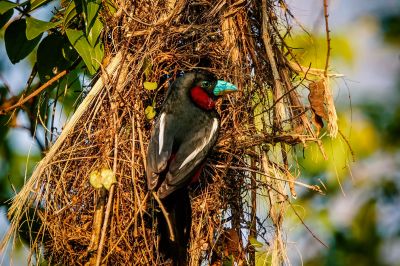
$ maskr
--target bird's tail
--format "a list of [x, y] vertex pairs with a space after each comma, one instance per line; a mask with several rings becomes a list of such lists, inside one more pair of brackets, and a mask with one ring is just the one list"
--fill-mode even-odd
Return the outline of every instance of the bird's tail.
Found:
[[162, 200], [164, 207], [168, 213], [168, 218], [175, 238], [172, 241], [170, 230], [165, 216], [160, 212], [158, 220], [159, 221], [160, 239], [160, 251], [167, 259], [171, 259], [173, 261], [173, 265], [178, 266], [183, 266], [187, 265], [187, 250], [190, 237], [191, 223], [191, 205], [187, 189], [183, 188], [173, 193], [166, 198]]

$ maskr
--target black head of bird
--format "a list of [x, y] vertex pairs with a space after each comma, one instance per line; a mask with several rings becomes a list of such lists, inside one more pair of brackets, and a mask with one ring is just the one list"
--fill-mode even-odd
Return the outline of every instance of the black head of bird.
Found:
[[186, 73], [175, 80], [168, 90], [165, 101], [153, 127], [148, 147], [146, 171], [148, 189], [156, 193], [161, 200], [168, 214], [169, 223], [172, 227], [173, 238], [170, 230], [167, 226], [166, 217], [159, 217], [159, 227], [161, 237], [160, 244], [160, 251], [173, 260], [175, 265], [186, 265], [187, 253], [187, 245], [189, 240], [191, 224], [191, 207], [187, 187], [198, 178], [205, 160], [208, 154], [215, 144], [220, 127], [219, 116], [215, 109], [215, 104], [219, 97], [231, 92], [237, 91], [236, 87], [230, 83], [217, 79], [215, 75], [205, 71], [199, 71]]
[[198, 75], [199, 80], [196, 84], [190, 91], [192, 100], [201, 108], [208, 110], [213, 109], [215, 105], [215, 101], [220, 97], [224, 95], [237, 90], [233, 84], [221, 80], [217, 80], [213, 77], [209, 75]]

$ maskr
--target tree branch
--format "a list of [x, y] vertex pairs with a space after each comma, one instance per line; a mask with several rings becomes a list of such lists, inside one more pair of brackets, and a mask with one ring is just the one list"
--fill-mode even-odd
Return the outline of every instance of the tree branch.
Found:
[[323, 0], [324, 9], [325, 27], [327, 43], [327, 53], [325, 66], [324, 71], [324, 76], [327, 77], [328, 67], [329, 67], [330, 53], [331, 49], [330, 44], [331, 39], [330, 38], [329, 22], [328, 17], [329, 17], [328, 10], [328, 0]]
[[13, 105], [9, 107], [7, 107], [0, 109], [0, 115], [3, 115], [21, 106], [30, 100], [38, 95], [47, 88], [55, 82], [64, 76], [70, 71], [68, 70], [63, 70], [41, 86], [36, 90], [26, 97], [25, 98], [21, 97], [16, 104]]

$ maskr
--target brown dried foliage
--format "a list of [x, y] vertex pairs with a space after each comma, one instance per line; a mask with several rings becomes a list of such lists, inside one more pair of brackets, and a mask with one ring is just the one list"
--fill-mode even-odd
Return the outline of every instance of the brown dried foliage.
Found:
[[[233, 256], [235, 261], [242, 265], [254, 263], [254, 247], [246, 246], [249, 227], [256, 225], [257, 238], [267, 243], [272, 265], [286, 260], [282, 223], [289, 196], [287, 186], [294, 192], [294, 184], [301, 184], [289, 172], [289, 158], [294, 145], [311, 141], [320, 143], [310, 119], [310, 112], [297, 92], [301, 85], [293, 85], [298, 73], [287, 60], [296, 60], [285, 54], [283, 39], [291, 17], [283, 2], [250, 0], [246, 1], [163, 1], [141, 0], [128, 2], [116, 0], [120, 8], [115, 15], [103, 14], [107, 27], [104, 36], [107, 58], [111, 58], [109, 66], [103, 68], [93, 89], [51, 150], [38, 166], [31, 178], [14, 200], [10, 215], [13, 219], [9, 238], [19, 229], [21, 223], [33, 224], [33, 219], [40, 220], [40, 229], [31, 236], [31, 249], [37, 260], [42, 256], [51, 264], [76, 265], [162, 265], [163, 259], [157, 251], [157, 232], [152, 197], [146, 190], [144, 174], [145, 154], [152, 122], [145, 119], [144, 109], [154, 101], [159, 109], [169, 82], [164, 82], [156, 92], [143, 89], [143, 81], [159, 82], [161, 76], [168, 74], [172, 78], [181, 70], [189, 70], [203, 66], [220, 77], [237, 85], [240, 92], [219, 103], [218, 110], [221, 115], [222, 127], [218, 143], [203, 172], [200, 184], [191, 189], [193, 220], [190, 248], [190, 265], [209, 264], [220, 265], [225, 257]], [[118, 182], [108, 191], [94, 189], [89, 182], [90, 172], [103, 167], [114, 169]], [[151, 69], [146, 78], [143, 69], [150, 65]], [[318, 191], [318, 186], [308, 186]], [[261, 200], [266, 204], [256, 206]], [[255, 211], [265, 206], [265, 211]], [[249, 200], [256, 196], [258, 200]]]

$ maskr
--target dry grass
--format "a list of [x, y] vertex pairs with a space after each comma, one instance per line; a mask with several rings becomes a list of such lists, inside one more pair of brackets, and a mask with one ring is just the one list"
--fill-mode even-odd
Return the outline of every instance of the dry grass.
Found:
[[[307, 72], [288, 54], [284, 54], [283, 38], [291, 18], [284, 4], [270, 0], [256, 1], [213, 1], [209, 0], [191, 1], [174, 0], [164, 1], [141, 0], [128, 2], [116, 0], [120, 9], [114, 16], [103, 14], [108, 26], [104, 36], [109, 63], [100, 73], [96, 83], [58, 139], [22, 190], [15, 198], [9, 214], [12, 218], [12, 228], [6, 240], [12, 239], [22, 221], [31, 225], [34, 219], [40, 220], [41, 229], [32, 236], [30, 246], [37, 260], [41, 255], [52, 264], [73, 265], [162, 265], [162, 260], [157, 251], [157, 231], [152, 198], [146, 190], [144, 174], [145, 156], [152, 121], [146, 120], [144, 109], [153, 103], [159, 108], [168, 85], [165, 81], [156, 92], [143, 89], [144, 80], [159, 82], [160, 77], [168, 74], [172, 80], [178, 71], [204, 67], [219, 77], [238, 85], [240, 92], [217, 105], [222, 118], [222, 128], [217, 147], [209, 159], [199, 185], [192, 189], [193, 220], [190, 249], [190, 265], [197, 265], [201, 262], [216, 265], [231, 254], [240, 265], [254, 263], [254, 248], [247, 244], [249, 235], [267, 243], [270, 263], [277, 265], [287, 261], [282, 224], [290, 193], [295, 197], [295, 185], [304, 185], [319, 192], [319, 187], [299, 183], [289, 172], [292, 146], [316, 141], [323, 150], [311, 117], [312, 109], [307, 106], [307, 99], [301, 99], [297, 90], [307, 85], [307, 81], [299, 82]], [[89, 182], [90, 172], [103, 167], [113, 169], [118, 182], [108, 191], [94, 189]], [[146, 78], [144, 73], [146, 68], [151, 69]], [[329, 120], [333, 127], [336, 120]]]

